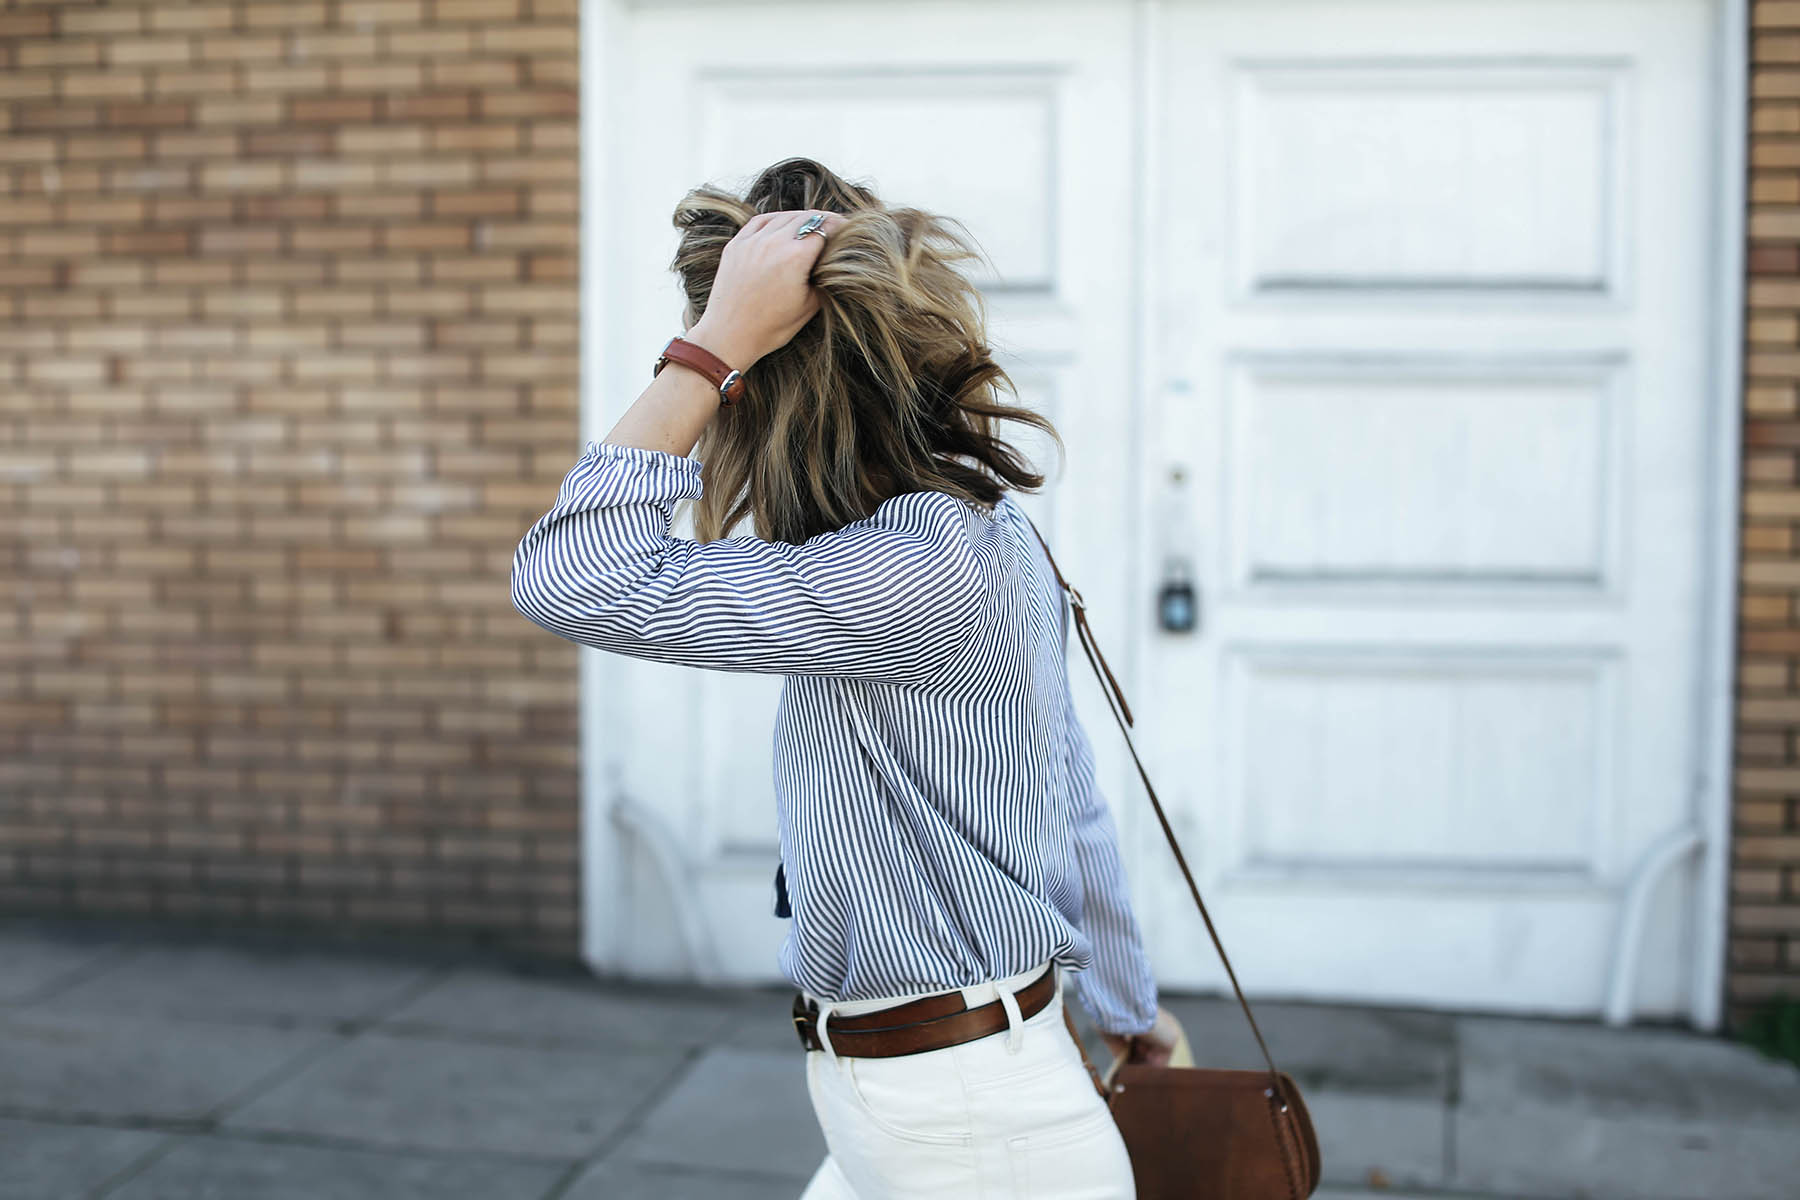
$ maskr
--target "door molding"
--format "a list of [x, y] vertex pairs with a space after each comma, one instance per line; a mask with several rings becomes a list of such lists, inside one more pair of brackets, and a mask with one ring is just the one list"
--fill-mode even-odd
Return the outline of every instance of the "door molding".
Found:
[[1740, 556], [1741, 462], [1747, 165], [1749, 0], [1714, 0], [1713, 76], [1715, 169], [1710, 338], [1709, 348], [1713, 382], [1708, 399], [1709, 430], [1705, 561], [1702, 636], [1696, 710], [1698, 767], [1693, 814], [1702, 837], [1690, 1015], [1698, 1029], [1718, 1030], [1723, 1016], [1728, 923], [1736, 648], [1737, 575]]
[[[621, 60], [630, 14], [625, 0], [582, 0], [579, 16], [579, 103], [578, 128], [580, 200], [579, 229], [579, 443], [602, 439], [616, 416], [604, 399], [607, 380], [621, 378], [622, 347], [612, 330], [610, 298], [605, 284], [620, 257], [608, 197], [617, 162], [617, 124], [629, 118], [622, 82], [627, 76]], [[592, 969], [611, 972], [619, 962], [621, 937], [617, 918], [628, 907], [621, 827], [611, 816], [620, 783], [606, 771], [604, 697], [613, 668], [603, 651], [579, 647], [580, 864], [579, 933], [582, 960]]]

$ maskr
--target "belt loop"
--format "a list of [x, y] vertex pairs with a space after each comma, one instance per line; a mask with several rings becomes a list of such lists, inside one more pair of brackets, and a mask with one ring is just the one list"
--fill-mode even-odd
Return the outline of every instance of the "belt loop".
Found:
[[1015, 995], [1011, 988], [1002, 985], [996, 985], [998, 996], [1007, 1016], [1008, 1024], [1006, 1040], [1007, 1054], [1017, 1054], [1022, 1047], [1023, 1037], [1023, 1018]]
[[835, 1009], [834, 1002], [824, 999], [817, 1000], [818, 1010], [815, 1020], [815, 1034], [829, 1062], [836, 1063], [838, 1056], [831, 1044], [826, 1026], [828, 1017]]

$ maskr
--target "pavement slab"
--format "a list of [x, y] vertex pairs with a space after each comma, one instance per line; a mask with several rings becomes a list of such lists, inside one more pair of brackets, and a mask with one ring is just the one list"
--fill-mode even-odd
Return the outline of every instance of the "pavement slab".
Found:
[[1464, 1188], [1512, 1191], [1537, 1198], [1579, 1194], [1601, 1200], [1795, 1200], [1800, 1185], [1800, 1067], [1768, 1058], [1747, 1046], [1672, 1030], [1649, 1028], [1608, 1029], [1583, 1022], [1466, 1016], [1459, 1021], [1462, 1062], [1461, 1102], [1452, 1116], [1453, 1183]]
[[206, 1120], [247, 1089], [339, 1040], [322, 1032], [145, 1020], [109, 1015], [0, 1010], [0, 1107], [10, 1115], [162, 1121]]
[[20, 1004], [51, 993], [126, 952], [127, 941], [116, 932], [105, 928], [61, 927], [25, 920], [0, 921], [0, 1004]]
[[740, 1015], [741, 1001], [732, 989], [714, 995], [697, 989], [614, 983], [576, 972], [536, 974], [479, 967], [455, 969], [385, 1016], [378, 1027], [387, 1032], [459, 1033], [518, 1040], [648, 1048], [701, 1047], [717, 1040], [725, 1028]]
[[1800, 1066], [1776, 1060], [1742, 1044], [1671, 1029], [1598, 1027], [1588, 1022], [1474, 1016], [1459, 1018], [1463, 1106], [1478, 1110], [1519, 1103], [1572, 1109], [1597, 1115], [1664, 1117], [1676, 1120], [1718, 1120], [1777, 1125], [1791, 1130], [1800, 1125]]
[[359, 1036], [251, 1101], [223, 1121], [226, 1129], [268, 1131], [411, 1149], [471, 1150], [573, 1160], [594, 1153], [688, 1063], [684, 1056], [651, 1050], [521, 1046], [421, 1037], [403, 1037], [372, 1031]]
[[1389, 1097], [1334, 1088], [1312, 1088], [1299, 1084], [1318, 1139], [1324, 1184], [1353, 1187], [1432, 1187], [1442, 1185], [1448, 1178], [1449, 1111], [1442, 1102], [1403, 1096]]
[[775, 1052], [802, 1049], [791, 1018], [794, 992], [792, 988], [765, 987], [733, 990], [729, 1000], [732, 1015], [718, 1040], [724, 1044]]
[[1535, 1198], [1577, 1197], [1581, 1200], [1793, 1200], [1800, 1195], [1800, 1126], [1736, 1128], [1717, 1123], [1703, 1125], [1648, 1118], [1626, 1119], [1574, 1114], [1565, 1111], [1523, 1108], [1509, 1112], [1460, 1111], [1452, 1115], [1456, 1165], [1452, 1185], [1485, 1196], [1498, 1193]]
[[434, 968], [318, 950], [299, 950], [272, 946], [177, 944], [137, 947], [112, 964], [41, 1003], [62, 1012], [299, 1025], [331, 1025], [368, 1020], [388, 1010], [432, 975]]
[[512, 1161], [469, 1155], [424, 1155], [281, 1143], [214, 1136], [189, 1136], [118, 1188], [107, 1193], [107, 1200], [542, 1200], [567, 1169], [559, 1164]]
[[738, 1172], [720, 1172], [607, 1161], [599, 1163], [579, 1178], [560, 1200], [797, 1200], [804, 1186], [787, 1176], [764, 1177]]
[[615, 1157], [635, 1163], [732, 1171], [788, 1177], [804, 1185], [827, 1152], [808, 1094], [804, 1054], [797, 1040], [791, 1049], [779, 1051], [718, 1047], [708, 1050], [627, 1138]]
[[0, 1200], [50, 1200], [83, 1196], [149, 1154], [170, 1136], [156, 1131], [88, 1125], [66, 1125], [0, 1118]]

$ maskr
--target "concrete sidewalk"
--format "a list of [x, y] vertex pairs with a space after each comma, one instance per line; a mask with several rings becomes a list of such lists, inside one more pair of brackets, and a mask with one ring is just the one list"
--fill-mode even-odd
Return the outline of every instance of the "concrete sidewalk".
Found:
[[[793, 1200], [823, 1154], [782, 989], [701, 990], [620, 985], [560, 971], [418, 950], [371, 952], [272, 942], [179, 939], [114, 925], [0, 922], [0, 1198], [152, 1200], [602, 1200]], [[1593, 1024], [1268, 1002], [1257, 1013], [1277, 1060], [1304, 1088], [1321, 1138], [1329, 1200], [1360, 1197], [1800, 1198], [1800, 1070], [1715, 1038], [1665, 1030], [1612, 1031]], [[1228, 1000], [1170, 998], [1203, 1063], [1254, 1067], [1254, 1043]]]

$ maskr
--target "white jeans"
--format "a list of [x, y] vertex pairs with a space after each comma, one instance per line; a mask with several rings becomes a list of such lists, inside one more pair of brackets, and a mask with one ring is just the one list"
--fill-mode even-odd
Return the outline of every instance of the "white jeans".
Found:
[[[1136, 1200], [1128, 1153], [1106, 1106], [1096, 1092], [1063, 1018], [1063, 973], [1058, 970], [1055, 996], [1042, 1011], [1020, 1023], [1015, 1000], [1008, 1004], [1009, 1029], [960, 1045], [892, 1058], [856, 1058], [819, 1050], [806, 1052], [807, 1087], [829, 1151], [800, 1200]], [[963, 990], [970, 1006], [991, 1001], [1004, 988], [1006, 999], [1046, 968]], [[897, 1003], [897, 999], [836, 1004], [844, 1016]]]

